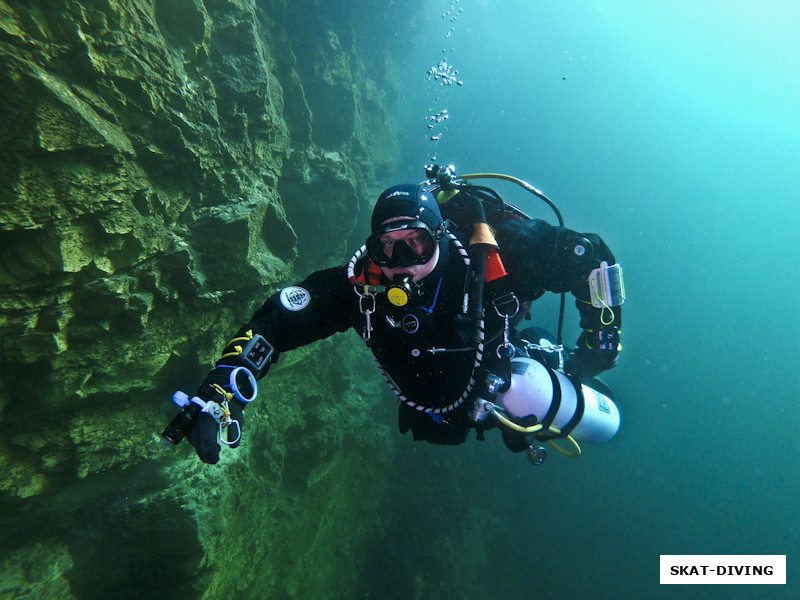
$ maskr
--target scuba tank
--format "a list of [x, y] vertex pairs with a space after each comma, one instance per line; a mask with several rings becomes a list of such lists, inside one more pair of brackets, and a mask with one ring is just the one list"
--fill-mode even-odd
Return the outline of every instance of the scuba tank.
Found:
[[569, 434], [575, 439], [592, 442], [607, 442], [617, 433], [620, 423], [620, 414], [614, 401], [602, 392], [550, 368], [533, 359], [521, 357], [511, 359], [511, 380], [509, 390], [498, 394], [496, 403], [510, 416], [516, 419], [535, 417], [537, 423], [546, 423], [560, 431], [559, 438]]

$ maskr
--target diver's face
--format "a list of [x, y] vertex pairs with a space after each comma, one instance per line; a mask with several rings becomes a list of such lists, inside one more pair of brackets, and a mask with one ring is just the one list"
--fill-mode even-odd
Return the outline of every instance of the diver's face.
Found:
[[434, 242], [427, 231], [415, 229], [388, 232], [380, 236], [381, 248], [388, 261], [392, 266], [381, 266], [381, 270], [388, 279], [392, 280], [399, 275], [410, 275], [415, 282], [421, 280], [432, 272], [438, 263], [439, 253], [439, 245]]
[[404, 244], [418, 257], [422, 257], [426, 255], [430, 255], [432, 242], [431, 238], [427, 231], [420, 229], [409, 229], [407, 230], [390, 231], [379, 236], [383, 253], [390, 261], [398, 244]]

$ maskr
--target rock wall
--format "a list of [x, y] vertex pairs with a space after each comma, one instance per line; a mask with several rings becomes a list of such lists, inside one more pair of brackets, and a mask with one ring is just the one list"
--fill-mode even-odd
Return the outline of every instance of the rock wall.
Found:
[[380, 529], [374, 509], [385, 486], [384, 468], [393, 456], [388, 426], [394, 419], [378, 377], [362, 377], [363, 369], [374, 369], [355, 334], [287, 354], [264, 382], [258, 403], [247, 410], [247, 443], [214, 467], [201, 464], [186, 443], [170, 452], [158, 435], [175, 411], [168, 398], [177, 386], [191, 392], [213, 362], [220, 347], [271, 291], [311, 269], [341, 262], [361, 243], [369, 207], [391, 172], [398, 153], [389, 102], [395, 85], [380, 27], [414, 11], [410, 3], [341, 3], [335, 8], [304, 0], [43, 0], [28, 2], [0, 1], [0, 361], [0, 598], [346, 598], [364, 562], [363, 544]]

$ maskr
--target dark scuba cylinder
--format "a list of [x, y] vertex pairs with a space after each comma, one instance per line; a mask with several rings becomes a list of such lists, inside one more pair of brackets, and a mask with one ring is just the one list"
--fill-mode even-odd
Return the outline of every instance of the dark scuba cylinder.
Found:
[[544, 423], [570, 434], [574, 439], [595, 442], [607, 442], [617, 433], [620, 423], [620, 416], [617, 406], [608, 396], [584, 383], [575, 381], [559, 371], [555, 371], [537, 361], [524, 357], [516, 357], [511, 360], [511, 382], [508, 390], [498, 395], [497, 402], [512, 418], [522, 419], [533, 416], [540, 423]]

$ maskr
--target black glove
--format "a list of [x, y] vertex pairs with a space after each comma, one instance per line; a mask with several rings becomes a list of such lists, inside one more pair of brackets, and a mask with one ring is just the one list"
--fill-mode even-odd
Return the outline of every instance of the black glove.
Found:
[[[219, 430], [219, 425], [214, 418], [207, 413], [201, 412], [198, 416], [188, 439], [195, 449], [199, 458], [204, 462], [210, 464], [216, 464], [219, 460], [220, 447], [218, 442]], [[235, 423], [223, 428], [231, 448], [237, 448], [241, 441], [241, 433], [243, 429], [243, 412], [244, 404], [234, 398], [229, 403], [228, 407], [231, 413], [231, 419], [238, 421], [238, 429]]]
[[[195, 449], [199, 458], [204, 462], [210, 464], [216, 464], [219, 460], [220, 447], [218, 441], [220, 427], [216, 420], [208, 413], [200, 412], [197, 417], [188, 439]], [[221, 404], [225, 399], [214, 384], [223, 388], [228, 384], [230, 372], [224, 368], [218, 367], [209, 374], [200, 386], [196, 395], [205, 402], [212, 401]], [[231, 448], [235, 448], [239, 446], [243, 429], [243, 411], [245, 404], [235, 398], [228, 401], [228, 407], [231, 420], [238, 422], [238, 428], [236, 424], [231, 424], [223, 428]]]
[[595, 330], [584, 330], [578, 340], [576, 348], [570, 352], [565, 364], [565, 372], [580, 378], [588, 378], [596, 376], [601, 372], [612, 368], [616, 364], [620, 346], [620, 330], [614, 327]]

